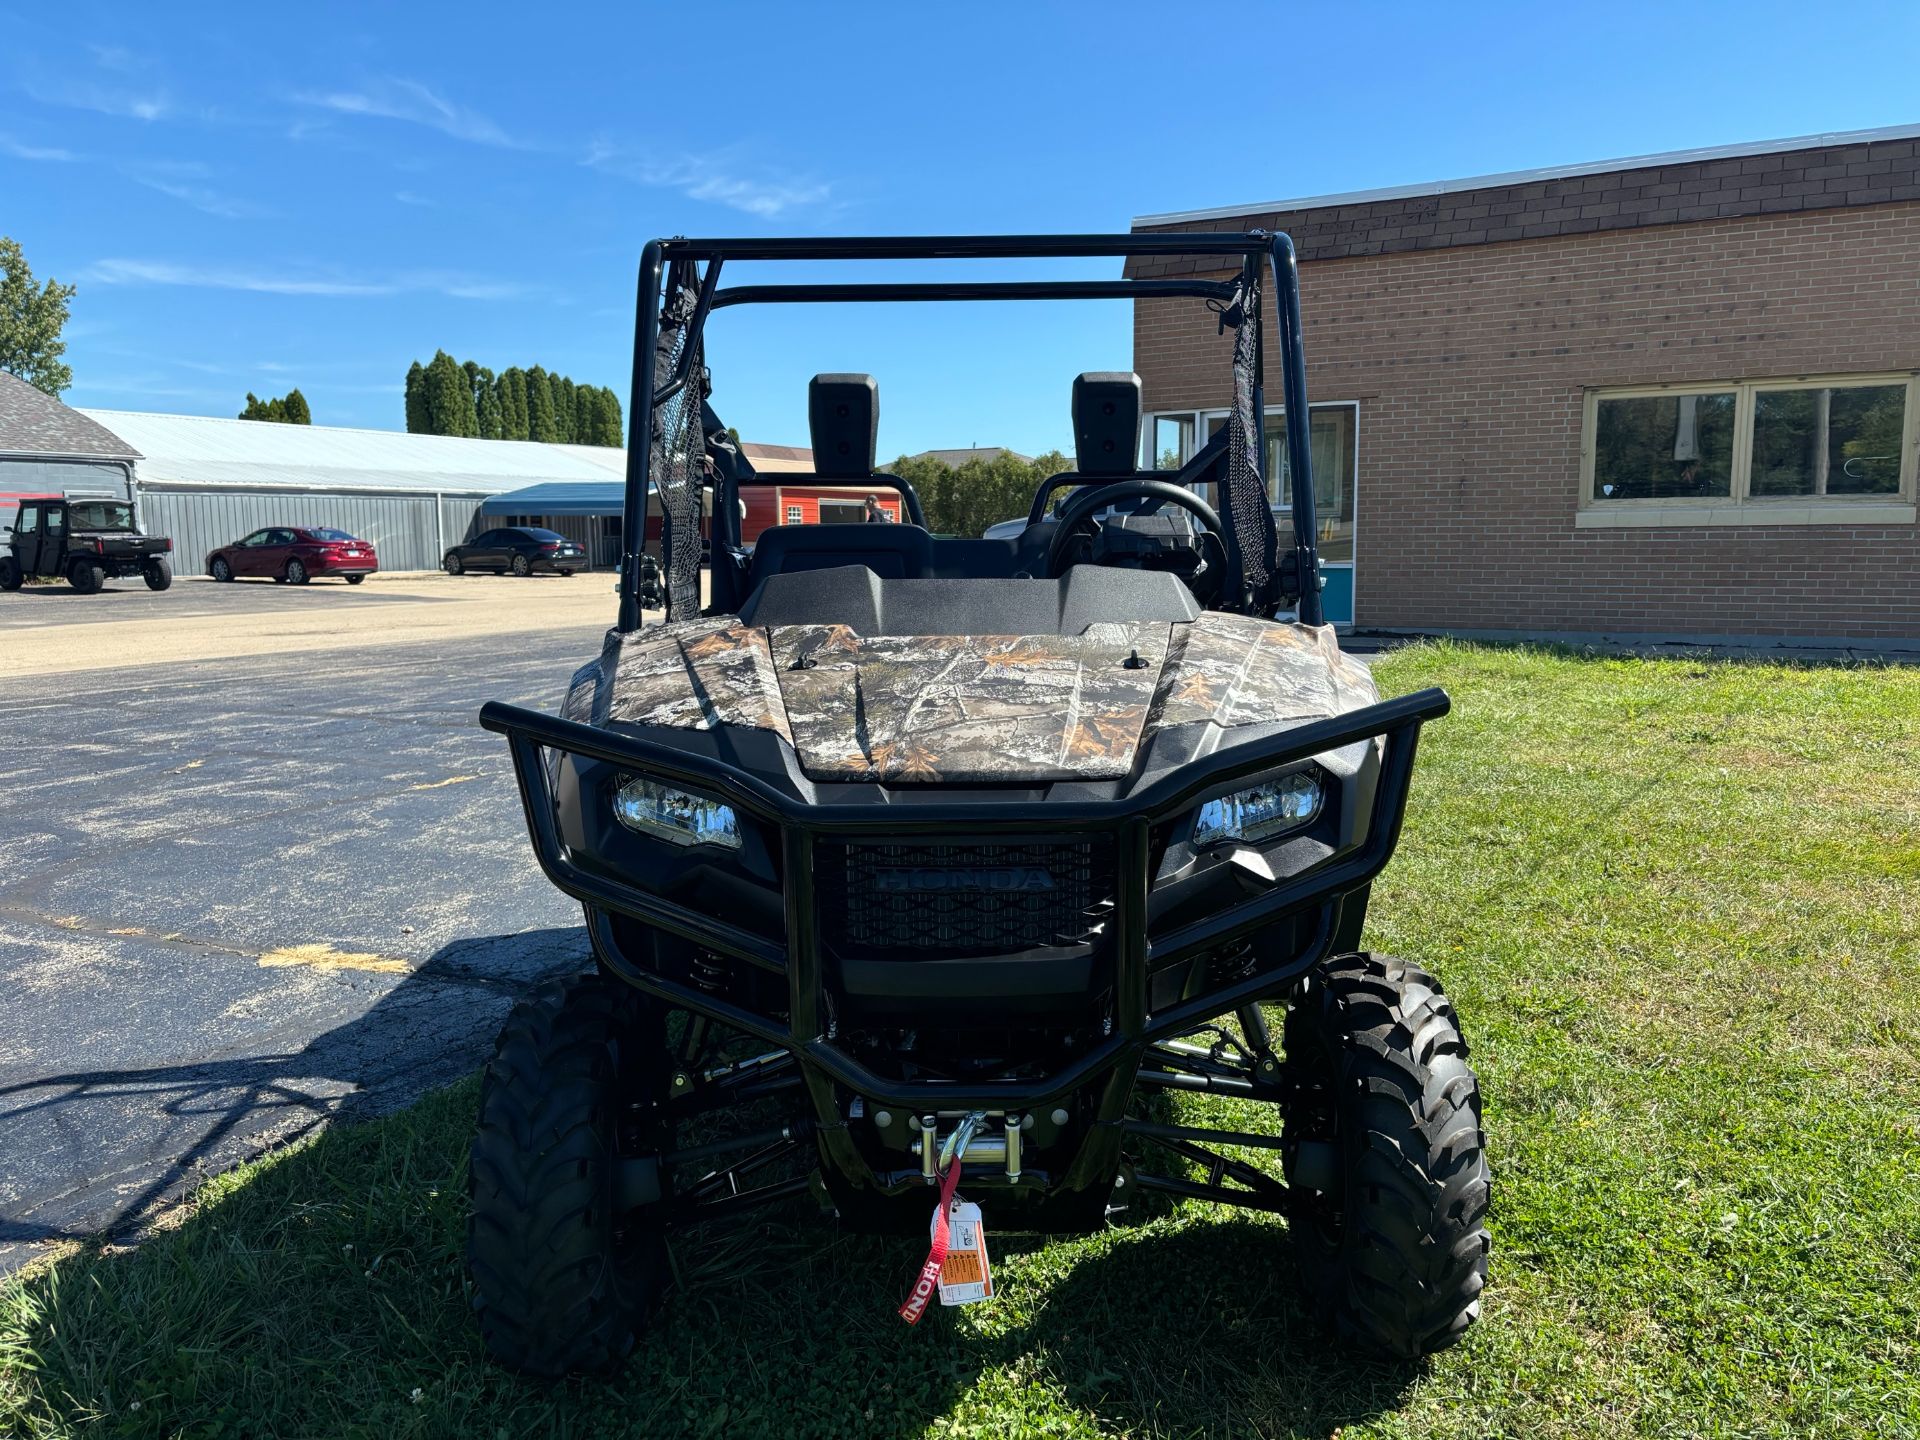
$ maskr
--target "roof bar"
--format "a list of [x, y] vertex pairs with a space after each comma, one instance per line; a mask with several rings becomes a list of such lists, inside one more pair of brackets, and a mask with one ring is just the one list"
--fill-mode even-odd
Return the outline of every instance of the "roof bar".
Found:
[[1043, 258], [1151, 255], [1263, 255], [1268, 247], [1265, 233], [1242, 231], [1017, 236], [863, 237], [828, 239], [771, 238], [671, 239], [661, 242], [664, 258], [752, 260], [854, 260], [858, 259]]
[[1040, 300], [1117, 298], [1190, 297], [1230, 300], [1235, 292], [1234, 283], [1222, 281], [1166, 279], [1125, 280], [1099, 280], [1018, 282], [961, 282], [743, 285], [720, 290], [711, 303], [714, 309], [745, 303], [818, 303], [841, 302]]

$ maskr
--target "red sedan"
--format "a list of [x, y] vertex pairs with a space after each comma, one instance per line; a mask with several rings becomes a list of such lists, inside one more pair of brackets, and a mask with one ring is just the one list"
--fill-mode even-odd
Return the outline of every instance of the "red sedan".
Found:
[[290, 584], [305, 584], [315, 577], [338, 576], [355, 586], [378, 569], [374, 545], [339, 529], [308, 527], [279, 527], [259, 530], [237, 542], [209, 553], [206, 572], [217, 581], [228, 581], [240, 577], [267, 577]]

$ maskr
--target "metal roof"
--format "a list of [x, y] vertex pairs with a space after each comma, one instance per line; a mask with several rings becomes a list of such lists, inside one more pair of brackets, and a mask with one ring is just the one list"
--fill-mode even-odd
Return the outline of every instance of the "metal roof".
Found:
[[1002, 455], [1009, 455], [1024, 463], [1030, 463], [1033, 457], [1002, 447], [963, 447], [926, 450], [911, 457], [916, 460], [934, 460], [956, 470], [971, 461], [977, 460], [990, 464]]
[[1131, 223], [1137, 227], [1292, 212], [1501, 187], [1569, 177], [1636, 170], [1730, 158], [1774, 154], [1835, 146], [1920, 138], [1920, 123], [1684, 150], [1374, 189], [1138, 216]]
[[0, 455], [40, 458], [91, 458], [138, 459], [139, 452], [107, 428], [9, 373], [0, 372]]
[[320, 491], [393, 491], [492, 494], [544, 482], [597, 483], [624, 472], [624, 450], [214, 418], [90, 409], [78, 412], [137, 449], [119, 451], [140, 456], [135, 472], [140, 483], [252, 488], [275, 487]]
[[624, 511], [624, 483], [619, 481], [590, 482], [569, 482], [543, 483], [491, 496], [480, 504], [480, 513], [491, 515], [529, 515], [542, 517], [623, 515]]

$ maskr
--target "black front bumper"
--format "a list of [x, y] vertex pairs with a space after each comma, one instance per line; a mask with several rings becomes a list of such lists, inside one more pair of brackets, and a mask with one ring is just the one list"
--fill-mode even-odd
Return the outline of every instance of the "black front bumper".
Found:
[[[1148, 1049], [1249, 1003], [1277, 997], [1332, 949], [1343, 900], [1368, 886], [1390, 859], [1400, 832], [1420, 728], [1450, 708], [1444, 691], [1429, 689], [1199, 758], [1124, 800], [892, 806], [810, 805], [705, 755], [495, 702], [482, 707], [481, 724], [508, 737], [536, 856], [551, 881], [587, 906], [601, 963], [645, 993], [763, 1040], [794, 1057], [808, 1091], [828, 1189], [843, 1211], [919, 1186], [917, 1175], [875, 1173], [848, 1132], [844, 1095], [913, 1113], [1040, 1110], [1090, 1086], [1098, 1086], [1092, 1129], [1070, 1164], [1054, 1176], [1032, 1171], [1021, 1186], [1036, 1228], [1077, 1228], [1096, 1221], [1119, 1162], [1124, 1108]], [[826, 967], [816, 906], [815, 856], [821, 839], [887, 841], [949, 835], [1019, 838], [1065, 830], [1102, 834], [1113, 846], [1117, 888], [1109, 922], [1114, 1002], [1112, 1030], [1069, 1063], [1039, 1078], [970, 1083], [898, 1079], [875, 1073], [835, 1041], [826, 1024]], [[718, 798], [777, 834], [781, 856], [784, 943], [578, 864], [562, 839], [546, 752], [551, 749]], [[1382, 757], [1363, 836], [1355, 846], [1230, 908], [1150, 934], [1151, 833], [1212, 798], [1280, 768], [1362, 741], [1378, 741]], [[623, 915], [783, 979], [789, 1002], [785, 1023], [637, 964], [614, 939], [611, 915]], [[1306, 943], [1261, 961], [1244, 977], [1153, 1012], [1149, 1007], [1152, 974], [1291, 919]]]

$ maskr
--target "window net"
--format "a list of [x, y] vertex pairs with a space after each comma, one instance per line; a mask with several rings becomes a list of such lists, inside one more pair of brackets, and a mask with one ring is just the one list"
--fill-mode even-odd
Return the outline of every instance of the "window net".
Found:
[[705, 464], [705, 436], [702, 422], [705, 380], [698, 340], [689, 327], [697, 304], [691, 269], [675, 265], [670, 275], [656, 351], [655, 374], [658, 385], [684, 372], [688, 381], [653, 411], [650, 472], [662, 513], [661, 545], [668, 621], [691, 619], [700, 613], [700, 574], [702, 551], [700, 525]]
[[1223, 490], [1226, 523], [1232, 528], [1248, 598], [1259, 606], [1276, 604], [1277, 531], [1269, 501], [1263, 462], [1264, 439], [1256, 420], [1255, 395], [1259, 356], [1259, 285], [1243, 283], [1233, 302], [1223, 314], [1223, 323], [1236, 326], [1233, 353], [1233, 406], [1228, 418], [1229, 445]]

